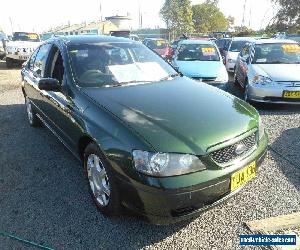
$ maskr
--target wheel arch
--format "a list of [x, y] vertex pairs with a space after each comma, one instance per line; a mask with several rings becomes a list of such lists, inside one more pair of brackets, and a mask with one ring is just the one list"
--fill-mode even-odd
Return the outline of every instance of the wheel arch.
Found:
[[87, 135], [84, 135], [79, 139], [78, 144], [78, 150], [81, 162], [82, 160], [83, 162], [84, 156], [84, 151], [87, 146], [91, 143], [96, 143], [98, 146], [98, 143], [91, 137]]

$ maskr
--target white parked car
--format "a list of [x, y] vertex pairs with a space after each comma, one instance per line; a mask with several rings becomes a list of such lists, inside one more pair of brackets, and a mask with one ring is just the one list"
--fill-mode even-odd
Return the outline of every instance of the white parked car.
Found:
[[300, 45], [294, 41], [290, 40], [266, 39], [262, 39], [246, 45], [241, 51], [237, 61], [234, 77], [236, 83], [240, 84], [244, 90], [244, 100], [249, 101], [288, 104], [300, 104]]
[[232, 38], [225, 53], [225, 65], [228, 72], [234, 72], [235, 68], [236, 61], [239, 54], [241, 50], [244, 46], [246, 43], [255, 41], [255, 39], [250, 37], [235, 37], [233, 38]]
[[35, 49], [40, 45], [40, 39], [39, 35], [35, 33], [21, 32], [14, 32], [13, 34], [12, 41], [7, 42], [6, 45], [6, 64], [8, 68], [12, 67], [13, 63], [17, 62], [21, 63], [27, 61], [30, 56]]

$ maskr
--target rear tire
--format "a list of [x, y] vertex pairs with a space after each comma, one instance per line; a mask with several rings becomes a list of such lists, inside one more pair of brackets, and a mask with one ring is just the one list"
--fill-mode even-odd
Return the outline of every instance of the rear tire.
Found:
[[37, 116], [35, 111], [34, 110], [31, 100], [27, 97], [25, 97], [25, 102], [27, 114], [28, 119], [30, 126], [34, 127], [38, 127], [41, 126], [41, 122], [39, 118]]
[[234, 74], [234, 84], [239, 85], [240, 85], [237, 78], [235, 72]]
[[244, 101], [249, 103], [251, 104], [252, 102], [250, 98], [249, 100], [249, 95], [248, 91], [249, 93], [248, 88], [249, 84], [248, 83], [248, 79], [246, 79], [244, 85], [243, 93], [243, 97]]
[[112, 216], [120, 214], [120, 207], [119, 194], [114, 174], [112, 169], [109, 163], [99, 148], [96, 143], [90, 143], [86, 148], [84, 152], [83, 162], [84, 166], [84, 170], [88, 181], [89, 186], [89, 190], [93, 200], [96, 206], [104, 215], [108, 216]]

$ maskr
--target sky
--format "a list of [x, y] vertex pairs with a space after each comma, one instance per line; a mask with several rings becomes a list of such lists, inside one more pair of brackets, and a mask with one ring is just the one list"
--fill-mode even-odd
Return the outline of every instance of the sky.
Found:
[[[69, 0], [53, 0], [49, 1], [43, 0], [1, 0], [1, 4], [0, 27], [9, 35], [12, 31], [12, 26], [14, 31], [19, 31], [40, 32], [48, 30], [53, 27], [71, 22], [70, 24], [100, 20], [100, 1], [102, 17], [114, 15], [125, 15], [130, 14], [134, 28], [138, 28], [138, 21], [139, 5], [143, 18], [143, 28], [165, 27], [159, 16], [159, 11], [165, 0], [87, 0], [83, 1]], [[274, 14], [274, 6], [272, 6], [271, 0], [246, 0], [245, 24], [256, 30], [265, 27]], [[235, 19], [235, 25], [241, 25], [242, 21], [244, 0], [219, 0], [219, 7], [225, 16], [232, 15]], [[198, 4], [204, 2], [204, 0], [192, 0], [192, 4]]]

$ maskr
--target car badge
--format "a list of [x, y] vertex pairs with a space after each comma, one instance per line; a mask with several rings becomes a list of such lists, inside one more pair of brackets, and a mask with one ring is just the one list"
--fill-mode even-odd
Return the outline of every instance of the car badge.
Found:
[[235, 151], [236, 155], [242, 155], [246, 150], [246, 146], [243, 144], [239, 144], [235, 147]]

